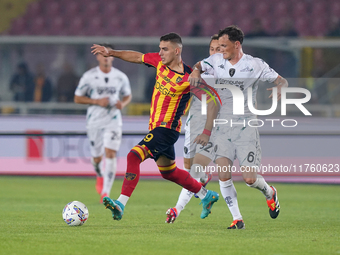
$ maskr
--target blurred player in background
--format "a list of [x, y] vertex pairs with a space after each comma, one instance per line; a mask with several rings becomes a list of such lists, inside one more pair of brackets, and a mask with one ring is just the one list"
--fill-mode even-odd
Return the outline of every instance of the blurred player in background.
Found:
[[[202, 134], [206, 123], [207, 115], [201, 115], [201, 101], [197, 97], [193, 96], [191, 101], [189, 114], [185, 126], [184, 158], [184, 169], [190, 172], [191, 176], [202, 183], [205, 186], [210, 181], [212, 177], [211, 173], [199, 172], [194, 171], [197, 163], [200, 166], [207, 166], [211, 161], [213, 157], [211, 153], [207, 153], [204, 155], [200, 154], [196, 154], [196, 151], [201, 150], [200, 151], [213, 149], [211, 145], [205, 146], [208, 141], [210, 136], [207, 134]], [[184, 188], [183, 188], [179, 196], [176, 206], [167, 210], [166, 215], [167, 213], [166, 223], [173, 223], [193, 196], [193, 193]], [[212, 55], [219, 52], [218, 35], [216, 34], [211, 37], [209, 48], [209, 54]], [[208, 79], [205, 81], [209, 84], [209, 78], [212, 82], [214, 76], [208, 73], [204, 73], [200, 76], [204, 79]], [[216, 117], [218, 108], [214, 108], [213, 111], [216, 110], [214, 117]], [[202, 142], [200, 136], [204, 136], [205, 140]], [[199, 148], [198, 144], [202, 144], [203, 145]]]
[[[197, 63], [194, 70], [190, 76], [190, 83], [196, 86], [202, 72], [206, 72], [213, 73], [217, 83], [236, 86], [243, 92], [245, 100], [244, 103], [244, 115], [233, 115], [233, 97], [229, 89], [224, 88], [216, 89], [222, 100], [222, 104], [219, 115], [220, 119], [227, 120], [229, 124], [218, 124], [211, 140], [215, 148], [215, 163], [222, 167], [224, 166], [228, 168], [233, 165], [233, 161], [237, 158], [241, 167], [242, 175], [244, 180], [248, 186], [260, 190], [266, 198], [270, 216], [274, 219], [279, 215], [280, 207], [275, 187], [268, 185], [262, 176], [257, 174], [257, 169], [260, 165], [261, 159], [261, 150], [258, 129], [247, 124], [249, 120], [256, 119], [255, 115], [251, 113], [248, 107], [248, 88], [252, 88], [252, 95], [253, 105], [255, 108], [256, 102], [256, 93], [259, 81], [274, 83], [276, 87], [268, 89], [274, 92], [269, 96], [280, 99], [281, 93], [281, 88], [288, 86], [287, 80], [281, 77], [262, 60], [243, 53], [242, 44], [244, 36], [243, 31], [236, 26], [230, 26], [218, 32], [219, 44], [221, 53], [213, 55]], [[219, 171], [219, 181], [221, 193], [233, 217], [233, 223], [227, 228], [232, 229], [244, 229], [245, 225], [238, 207], [237, 194], [231, 178], [231, 171]], [[273, 93], [277, 90], [277, 95]]]
[[[75, 92], [74, 102], [80, 104], [89, 104], [87, 112], [87, 134], [90, 142], [91, 160], [97, 175], [96, 190], [101, 196], [101, 203], [104, 196], [109, 196], [115, 177], [117, 164], [116, 155], [121, 143], [122, 135], [122, 122], [121, 111], [132, 99], [129, 79], [125, 74], [116, 68], [112, 67], [113, 57], [105, 57], [99, 54], [96, 56], [99, 66], [95, 67], [84, 73], [80, 80], [77, 88]], [[104, 152], [105, 152], [105, 171], [102, 171], [102, 164]], [[113, 49], [113, 45], [104, 45], [109, 49]]]
[[191, 73], [191, 68], [183, 63], [181, 58], [182, 46], [182, 41], [180, 36], [175, 33], [170, 33], [160, 37], [159, 53], [149, 53], [145, 54], [133, 51], [122, 51], [112, 50], [99, 45], [92, 45], [92, 54], [98, 54], [108, 57], [113, 56], [129, 62], [141, 64], [156, 68], [156, 81], [153, 93], [151, 105], [149, 127], [149, 132], [140, 143], [131, 149], [127, 156], [127, 169], [122, 188], [121, 194], [117, 200], [113, 200], [108, 197], [104, 197], [103, 202], [106, 207], [110, 209], [114, 220], [120, 220], [123, 215], [125, 207], [139, 180], [141, 162], [150, 157], [154, 159], [163, 178], [174, 182], [178, 184], [192, 192], [197, 194], [202, 201], [203, 205], [203, 209], [201, 215], [202, 219], [208, 216], [211, 211], [211, 207], [218, 199], [218, 193], [211, 191], [207, 191], [199, 182], [192, 178], [188, 172], [177, 167], [175, 161], [175, 157], [174, 144], [178, 139], [181, 127], [181, 121], [180, 117], [184, 114], [188, 105], [190, 97], [190, 85], [188, 81], [189, 74]]

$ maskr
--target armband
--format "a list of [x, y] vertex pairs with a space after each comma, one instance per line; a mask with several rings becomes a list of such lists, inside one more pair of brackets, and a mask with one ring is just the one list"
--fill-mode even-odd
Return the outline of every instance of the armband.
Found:
[[204, 129], [202, 133], [203, 134], [207, 134], [205, 135], [211, 136], [211, 131], [210, 131], [206, 129]]

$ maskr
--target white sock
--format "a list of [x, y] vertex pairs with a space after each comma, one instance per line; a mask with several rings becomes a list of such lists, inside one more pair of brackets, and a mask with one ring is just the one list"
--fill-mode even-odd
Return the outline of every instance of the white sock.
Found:
[[180, 213], [184, 208], [190, 200], [192, 197], [194, 193], [193, 193], [188, 190], [184, 188], [182, 188], [181, 192], [178, 199], [177, 203], [175, 207], [177, 210], [177, 214], [179, 215]]
[[251, 185], [246, 184], [250, 187], [255, 188], [259, 190], [263, 193], [267, 200], [273, 199], [272, 198], [273, 194], [273, 190], [272, 189], [266, 182], [262, 176], [258, 174], [257, 176], [257, 180]]
[[109, 197], [110, 195], [111, 189], [115, 178], [117, 162], [116, 158], [105, 158], [105, 167], [104, 178], [102, 194], [107, 194]]
[[238, 205], [237, 197], [237, 193], [232, 180], [230, 179], [226, 181], [223, 181], [219, 180], [220, 188], [221, 193], [228, 206], [229, 209], [233, 217], [233, 220], [241, 220], [242, 218]]
[[202, 200], [203, 199], [204, 199], [207, 194], [208, 190], [206, 189], [202, 186], [199, 192], [195, 194]]
[[95, 163], [93, 159], [94, 158], [91, 158], [91, 162], [93, 166], [95, 169], [95, 170], [97, 177], [102, 177], [101, 168], [101, 162], [99, 163]]
[[[177, 203], [175, 207], [177, 210], [177, 217], [180, 213], [189, 202], [194, 194], [188, 190], [184, 188], [183, 188], [179, 196]], [[194, 178], [198, 181], [201, 179], [199, 178]], [[187, 170], [188, 172], [188, 169], [184, 169]]]
[[117, 200], [123, 204], [125, 207], [127, 203], [129, 199], [129, 197], [125, 195], [123, 195], [121, 194]]

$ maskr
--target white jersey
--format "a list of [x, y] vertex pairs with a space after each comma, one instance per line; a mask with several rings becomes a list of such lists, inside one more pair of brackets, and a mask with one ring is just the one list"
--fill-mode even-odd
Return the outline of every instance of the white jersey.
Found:
[[75, 93], [76, 96], [86, 96], [92, 99], [99, 99], [109, 97], [110, 102], [109, 106], [105, 108], [97, 105], [90, 105], [87, 110], [87, 128], [106, 127], [113, 125], [122, 125], [122, 120], [120, 110], [115, 107], [116, 102], [118, 101], [120, 96], [127, 96], [131, 94], [131, 90], [128, 77], [121, 71], [111, 66], [111, 71], [107, 73], [102, 72], [98, 66], [84, 73], [80, 80]]
[[[252, 101], [254, 108], [256, 105], [256, 94], [259, 81], [273, 83], [278, 76], [278, 74], [268, 66], [268, 64], [261, 59], [253, 57], [250, 55], [244, 54], [240, 60], [233, 66], [227, 59], [224, 59], [222, 53], [217, 53], [201, 61], [202, 70], [205, 72], [213, 73], [216, 84], [236, 85], [243, 93], [244, 97], [244, 117], [253, 116], [248, 107], [248, 96], [247, 92], [248, 88], [252, 87]], [[233, 113], [233, 100], [232, 93], [226, 88], [215, 88], [220, 97], [222, 102], [222, 105], [220, 109], [220, 118], [227, 118], [231, 116], [235, 116]]]

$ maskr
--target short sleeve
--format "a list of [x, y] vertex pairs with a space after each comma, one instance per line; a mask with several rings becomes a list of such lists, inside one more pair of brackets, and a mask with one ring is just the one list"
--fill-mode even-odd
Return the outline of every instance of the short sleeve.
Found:
[[214, 72], [213, 64], [214, 60], [214, 55], [210, 56], [208, 58], [204, 59], [200, 62], [201, 64], [202, 71], [209, 74], [213, 74]]
[[87, 81], [86, 77], [83, 75], [80, 80], [78, 85], [75, 91], [75, 95], [78, 96], [87, 96], [89, 93], [90, 88], [90, 84]]
[[269, 67], [269, 65], [263, 60], [258, 58], [257, 61], [259, 66], [261, 70], [260, 79], [261, 81], [268, 82], [272, 83], [273, 82], [277, 79], [278, 75], [278, 74], [276, 71]]
[[123, 75], [122, 76], [122, 85], [120, 93], [123, 97], [131, 95], [131, 90], [130, 83], [128, 78], [125, 74]]
[[161, 60], [159, 53], [147, 53], [142, 56], [142, 62], [148, 66], [151, 66], [156, 68], [158, 65], [158, 64]]

